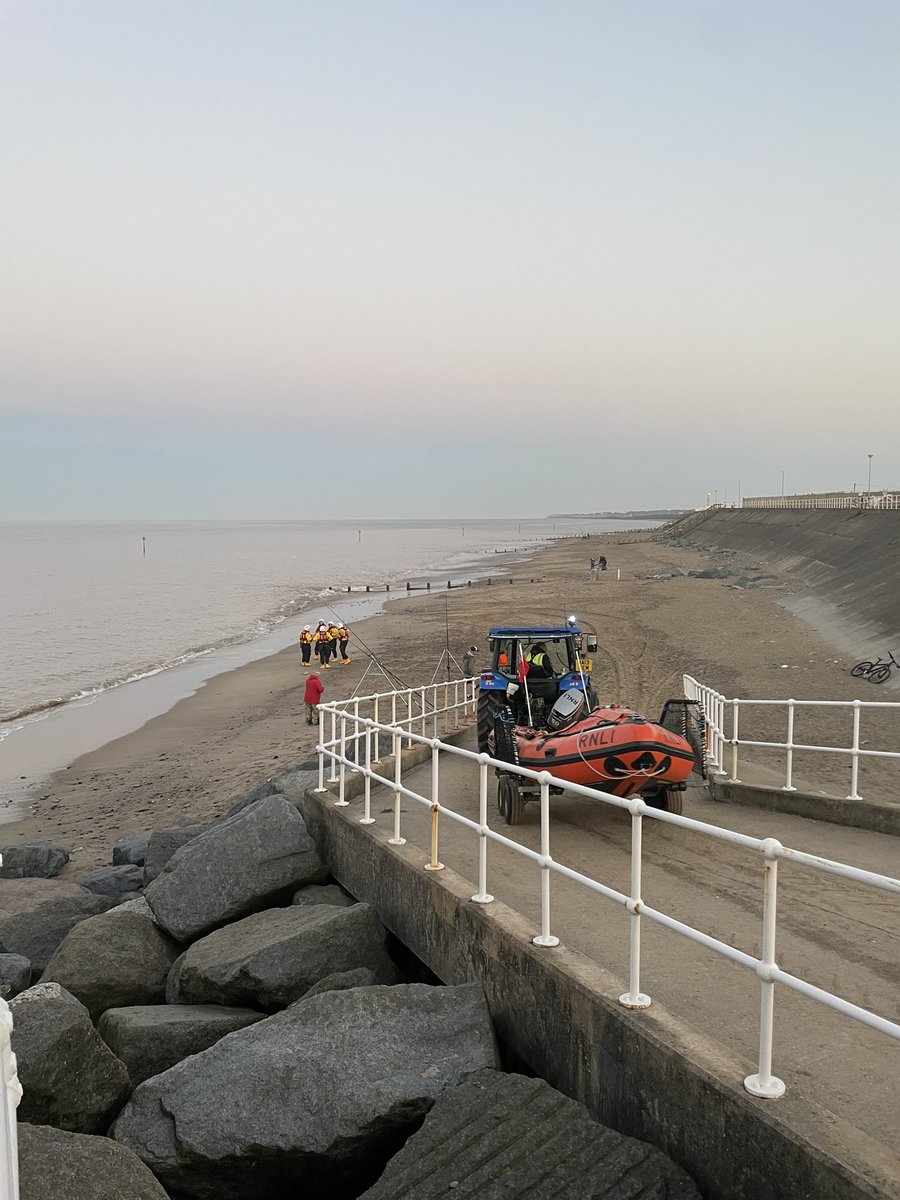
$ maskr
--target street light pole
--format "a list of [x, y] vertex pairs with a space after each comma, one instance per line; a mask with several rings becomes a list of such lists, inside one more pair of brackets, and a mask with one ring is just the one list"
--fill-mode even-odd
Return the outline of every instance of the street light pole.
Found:
[[871, 482], [872, 464], [873, 454], [871, 453], [867, 455], [868, 461], [868, 479], [867, 492], [871, 494]]

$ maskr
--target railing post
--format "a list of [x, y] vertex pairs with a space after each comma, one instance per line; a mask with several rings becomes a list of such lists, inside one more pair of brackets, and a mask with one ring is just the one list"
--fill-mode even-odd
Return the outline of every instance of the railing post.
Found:
[[393, 735], [394, 767], [394, 824], [393, 835], [389, 840], [389, 844], [396, 845], [403, 845], [407, 841], [401, 835], [400, 829], [401, 815], [400, 807], [401, 803], [401, 764], [402, 760], [401, 739], [399, 731], [395, 731]]
[[[374, 762], [380, 762], [380, 740], [378, 724], [379, 722], [379, 696], [375, 695], [373, 703], [373, 717], [374, 727], [370, 736], [374, 736]], [[368, 751], [367, 752], [367, 764], [371, 762]]]
[[774, 983], [772, 972], [777, 966], [775, 959], [778, 855], [783, 848], [776, 839], [766, 839], [761, 846], [765, 857], [764, 879], [762, 956], [756, 970], [761, 983], [760, 1024], [758, 1074], [744, 1078], [744, 1087], [752, 1095], [764, 1098], [777, 1098], [785, 1094], [784, 1082], [771, 1074], [774, 1019]]
[[449, 701], [449, 683], [445, 682], [443, 688], [444, 727], [444, 732], [447, 733], [450, 728], [449, 722], [450, 718]]
[[559, 939], [550, 933], [550, 870], [549, 799], [550, 775], [545, 771], [540, 773], [541, 844], [541, 933], [532, 940], [534, 944], [543, 947], [553, 947], [559, 945]]
[[359, 770], [361, 755], [360, 751], [361, 729], [359, 722], [359, 700], [357, 697], [354, 701], [353, 717], [354, 716], [353, 738], [354, 750], [353, 756], [354, 770]]
[[439, 731], [439, 721], [440, 715], [438, 698], [439, 690], [439, 686], [431, 686], [432, 719], [432, 737], [437, 738]]
[[350, 803], [345, 798], [346, 766], [346, 713], [342, 711], [340, 722], [340, 755], [339, 780], [339, 797], [336, 806], [346, 806]]
[[315, 792], [322, 793], [326, 791], [324, 778], [325, 770], [324, 729], [324, 723], [325, 717], [324, 710], [320, 707], [318, 711], [319, 726], [318, 743], [316, 747], [316, 751], [318, 756], [318, 785]]
[[478, 891], [471, 898], [474, 902], [484, 904], [492, 902], [494, 897], [487, 892], [487, 830], [488, 776], [490, 757], [484, 752], [478, 757], [479, 767], [479, 820], [478, 843]]
[[786, 754], [786, 782], [782, 789], [786, 791], [792, 791], [797, 789], [792, 785], [793, 756], [794, 740], [794, 724], [795, 702], [794, 698], [787, 701], [788, 707], [788, 720]]
[[739, 709], [740, 701], [734, 698], [732, 701], [733, 710], [732, 733], [731, 745], [732, 749], [731, 762], [731, 771], [730, 782], [735, 783], [740, 783], [737, 772], [738, 768], [739, 724]]
[[445, 868], [438, 858], [439, 816], [440, 807], [439, 802], [439, 757], [441, 742], [436, 738], [431, 744], [431, 803], [430, 808], [432, 821], [431, 828], [431, 860], [424, 868], [429, 871], [439, 871]]
[[619, 1003], [628, 1009], [643, 1009], [650, 1006], [651, 998], [640, 991], [640, 946], [641, 930], [640, 925], [642, 900], [641, 896], [642, 876], [642, 813], [645, 803], [638, 798], [630, 803], [632, 817], [631, 842], [631, 896], [626, 906], [629, 913], [630, 943], [629, 966], [629, 991], [619, 996]]
[[336, 709], [331, 709], [331, 731], [330, 746], [332, 753], [330, 760], [330, 766], [329, 783], [337, 782], [338, 776], [338, 761], [335, 752], [337, 749], [337, 724]]
[[19, 1200], [18, 1158], [16, 1109], [22, 1097], [22, 1088], [18, 1078], [16, 1057], [11, 1048], [11, 1035], [13, 1028], [12, 1014], [6, 1001], [0, 998], [0, 1088], [2, 1092], [3, 1111], [0, 1115], [0, 1197], [4, 1200]]
[[851, 782], [850, 793], [847, 799], [854, 800], [862, 799], [858, 792], [858, 777], [859, 763], [861, 702], [858, 698], [853, 701], [853, 728], [851, 770]]
[[365, 757], [364, 805], [364, 813], [363, 817], [359, 818], [359, 823], [366, 825], [374, 823], [374, 819], [371, 815], [371, 766], [372, 762], [371, 755], [371, 740], [369, 736], [366, 736], [365, 743], [366, 748]]
[[391, 694], [391, 725], [396, 727], [397, 721], [397, 703], [398, 693], [394, 690]]
[[421, 718], [421, 735], [426, 737], [426, 689], [424, 685], [420, 688]]

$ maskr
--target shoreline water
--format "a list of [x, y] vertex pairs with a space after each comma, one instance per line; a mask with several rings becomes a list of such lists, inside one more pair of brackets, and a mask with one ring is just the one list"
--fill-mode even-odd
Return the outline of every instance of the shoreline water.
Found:
[[[21, 818], [27, 809], [29, 794], [40, 787], [50, 774], [63, 768], [81, 756], [140, 728], [144, 723], [166, 713], [215, 677], [296, 646], [297, 626], [316, 619], [324, 612], [335, 614], [353, 624], [378, 614], [393, 597], [406, 594], [401, 590], [348, 593], [329, 588], [321, 592], [307, 607], [299, 607], [260, 637], [231, 640], [159, 668], [67, 700], [49, 703], [15, 721], [12, 717], [0, 725], [0, 824]], [[489, 565], [483, 561], [486, 552], [471, 560], [452, 564], [452, 572], [476, 583], [493, 574], [505, 573], [512, 564], [529, 561], [546, 543], [493, 551]], [[420, 589], [437, 580], [414, 574], [406, 581], [389, 580], [390, 589], [403, 588], [407, 582]]]

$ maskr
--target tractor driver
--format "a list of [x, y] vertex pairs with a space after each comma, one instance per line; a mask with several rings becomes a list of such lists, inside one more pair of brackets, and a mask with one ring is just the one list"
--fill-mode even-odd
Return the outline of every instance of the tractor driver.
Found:
[[532, 696], [544, 700], [548, 709], [554, 704], [557, 697], [558, 687], [553, 667], [544, 642], [540, 641], [533, 644], [530, 651], [525, 657], [528, 667], [526, 679], [526, 684]]

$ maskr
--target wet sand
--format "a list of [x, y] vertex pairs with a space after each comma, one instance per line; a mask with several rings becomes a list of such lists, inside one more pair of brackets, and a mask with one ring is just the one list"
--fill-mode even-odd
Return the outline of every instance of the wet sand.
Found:
[[[366, 647], [406, 684], [417, 685], [431, 681], [447, 643], [458, 661], [470, 643], [479, 645], [478, 670], [487, 666], [487, 629], [495, 624], [558, 624], [571, 612], [599, 634], [600, 650], [594, 659], [594, 683], [601, 700], [618, 700], [654, 717], [668, 697], [681, 695], [683, 671], [729, 695], [765, 697], [852, 698], [861, 693], [840, 653], [778, 603], [783, 586], [737, 590], [721, 579], [651, 578], [671, 571], [704, 568], [724, 560], [699, 551], [664, 546], [641, 535], [605, 535], [558, 542], [513, 569], [513, 582], [495, 578], [495, 584], [391, 600], [384, 614], [355, 625], [351, 666], [335, 666], [322, 674], [328, 700], [350, 695], [369, 666], [362, 694], [391, 688], [373, 664]], [[209, 680], [194, 694], [137, 730], [88, 753], [51, 777], [31, 799], [32, 812], [25, 819], [6, 824], [0, 836], [6, 844], [45, 838], [67, 847], [72, 855], [65, 875], [71, 879], [110, 859], [112, 843], [132, 831], [169, 825], [179, 817], [210, 818], [222, 812], [234, 799], [271, 776], [312, 758], [317, 731], [305, 725], [299, 648], [291, 647]], [[818, 756], [805, 781], [802, 757], [796, 765], [798, 785], [809, 781], [838, 795], [847, 794], [848, 765], [836, 756]], [[849, 720], [817, 709], [818, 728], [847, 746]], [[868, 794], [887, 799], [897, 772], [872, 767]], [[610, 569], [590, 579], [589, 557], [603, 553]], [[754, 563], [744, 555], [727, 561], [736, 574]], [[882, 748], [891, 748], [887, 731], [878, 731]], [[777, 733], [777, 720], [770, 714], [770, 733]]]

